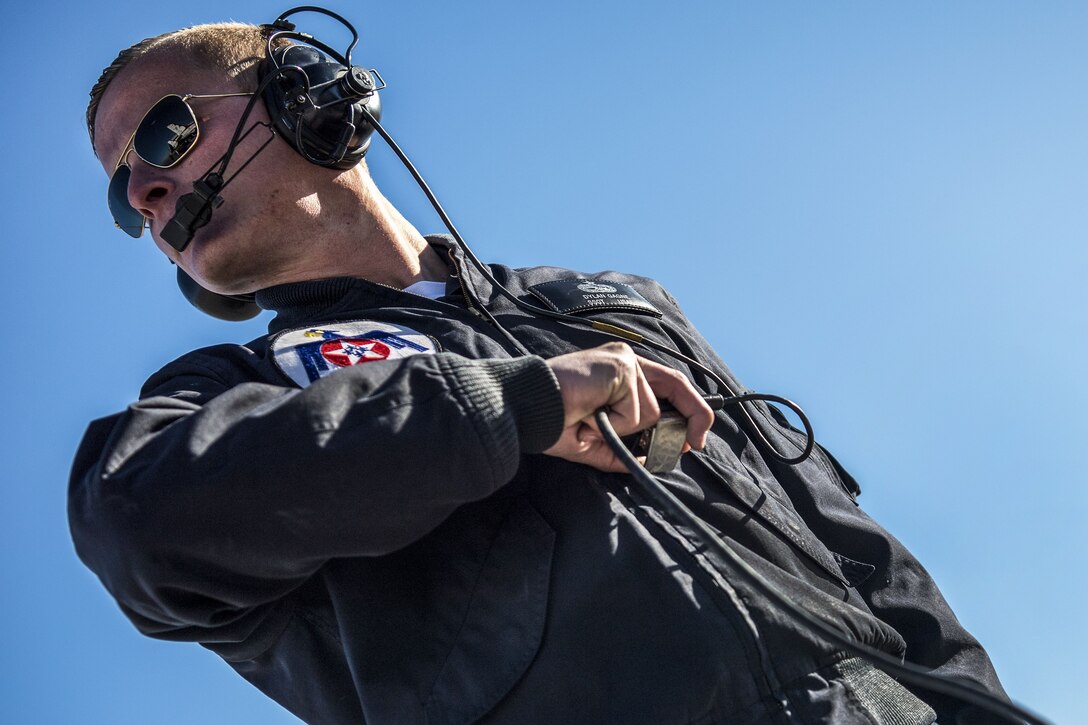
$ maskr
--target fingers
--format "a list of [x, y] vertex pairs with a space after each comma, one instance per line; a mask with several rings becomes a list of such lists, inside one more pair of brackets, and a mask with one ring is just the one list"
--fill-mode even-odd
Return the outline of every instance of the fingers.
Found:
[[714, 421], [714, 413], [686, 377], [676, 370], [649, 360], [639, 358], [639, 364], [643, 374], [656, 397], [666, 399], [682, 415], [687, 419], [686, 441], [691, 447], [700, 450], [705, 446], [707, 434]]
[[581, 421], [590, 422], [595, 411], [603, 407], [609, 408], [611, 417], [617, 430], [623, 433], [632, 432], [657, 420], [657, 404], [652, 389], [641, 370], [638, 358], [627, 344], [617, 342], [586, 350], [555, 357], [547, 361], [556, 376], [564, 402], [565, 422], [567, 427]]
[[554, 358], [548, 361], [559, 383], [565, 411], [564, 431], [560, 439], [547, 453], [605, 470], [625, 470], [611, 452], [597, 428], [594, 413], [602, 407], [607, 408], [609, 419], [618, 435], [624, 436], [654, 425], [660, 417], [659, 399], [667, 400], [672, 407], [687, 419], [686, 448], [702, 449], [714, 418], [713, 412], [685, 376], [672, 368], [637, 356], [627, 343], [616, 342]]
[[[642, 369], [641, 360], [626, 343], [615, 343], [612, 352], [615, 356], [620, 369], [613, 394], [606, 403], [609, 419], [618, 435], [623, 436], [650, 427], [656, 423], [660, 414], [657, 395]], [[596, 419], [591, 416], [587, 422], [597, 431]]]

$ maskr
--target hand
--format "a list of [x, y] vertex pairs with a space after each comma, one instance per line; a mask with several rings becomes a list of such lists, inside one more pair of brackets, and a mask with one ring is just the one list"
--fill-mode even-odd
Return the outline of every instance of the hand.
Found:
[[623, 436], [648, 428], [656, 423], [660, 414], [657, 399], [666, 399], [687, 421], [685, 452], [691, 448], [702, 449], [713, 420], [713, 412], [686, 378], [676, 370], [637, 356], [626, 343], [614, 342], [599, 347], [555, 357], [547, 361], [558, 380], [564, 405], [564, 430], [558, 442], [544, 453], [606, 471], [625, 472], [625, 468], [603, 439], [593, 418], [595, 411], [603, 407], [608, 407], [608, 417], [618, 435]]

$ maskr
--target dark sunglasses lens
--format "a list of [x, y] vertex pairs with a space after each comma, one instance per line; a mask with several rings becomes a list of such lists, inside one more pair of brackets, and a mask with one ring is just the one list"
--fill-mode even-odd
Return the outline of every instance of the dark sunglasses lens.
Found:
[[141, 159], [155, 166], [167, 168], [177, 164], [192, 147], [197, 138], [198, 132], [197, 122], [190, 107], [178, 96], [172, 95], [162, 99], [149, 110], [137, 130], [133, 142], [134, 149]]
[[145, 220], [142, 214], [130, 205], [127, 194], [130, 175], [130, 168], [126, 165], [121, 165], [115, 172], [110, 181], [108, 189], [108, 205], [117, 226], [130, 236], [137, 238], [141, 236]]

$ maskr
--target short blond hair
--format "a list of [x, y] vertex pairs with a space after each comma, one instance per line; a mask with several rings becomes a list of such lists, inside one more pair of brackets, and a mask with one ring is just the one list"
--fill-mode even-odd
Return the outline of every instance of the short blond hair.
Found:
[[90, 100], [86, 114], [87, 127], [93, 148], [95, 133], [95, 119], [101, 99], [109, 85], [123, 69], [137, 62], [182, 56], [188, 58], [195, 68], [223, 73], [240, 92], [256, 90], [258, 83], [258, 64], [266, 56], [267, 35], [261, 27], [244, 23], [230, 22], [199, 25], [144, 39], [119, 53], [115, 60], [106, 67], [90, 92]]

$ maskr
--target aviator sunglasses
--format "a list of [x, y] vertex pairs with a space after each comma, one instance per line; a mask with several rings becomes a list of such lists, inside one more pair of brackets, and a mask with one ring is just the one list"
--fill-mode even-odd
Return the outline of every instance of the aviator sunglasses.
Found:
[[252, 92], [237, 93], [168, 95], [159, 100], [146, 112], [119, 156], [109, 183], [107, 201], [117, 227], [133, 238], [140, 238], [147, 220], [128, 200], [128, 187], [132, 170], [126, 161], [131, 150], [145, 163], [161, 169], [168, 169], [180, 163], [193, 148], [201, 135], [197, 117], [187, 101], [194, 99], [211, 99], [241, 96], [252, 96]]

